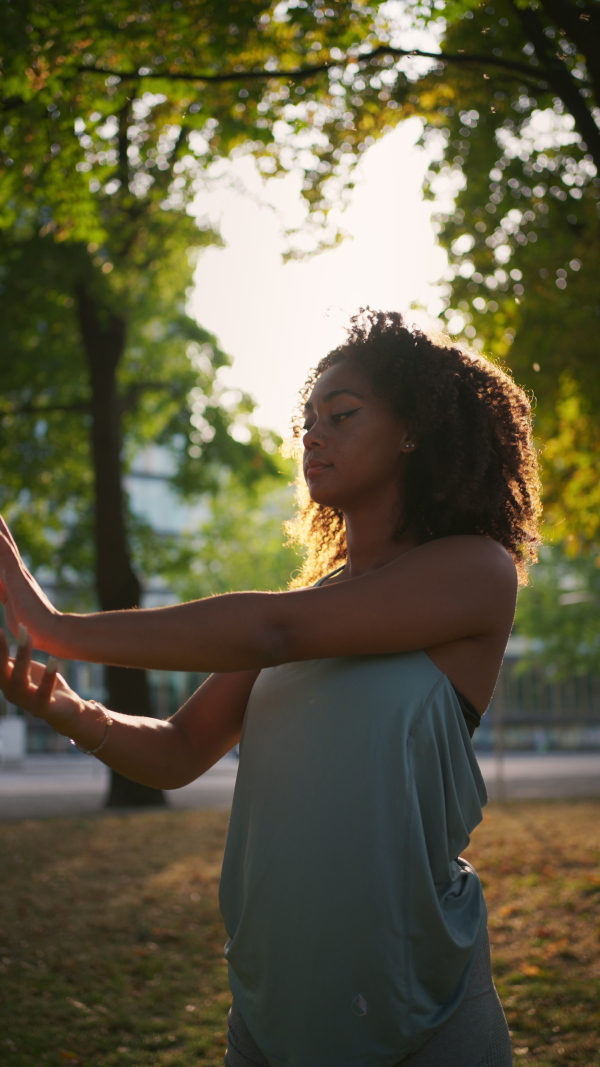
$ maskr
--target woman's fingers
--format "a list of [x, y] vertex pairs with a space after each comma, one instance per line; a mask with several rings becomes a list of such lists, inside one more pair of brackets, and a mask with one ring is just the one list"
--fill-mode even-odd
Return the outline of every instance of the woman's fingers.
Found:
[[3, 517], [0, 514], [0, 532], [6, 539], [18, 555], [18, 549], [15, 541], [10, 531], [10, 530]]
[[49, 657], [46, 667], [34, 696], [35, 714], [39, 716], [44, 716], [50, 705], [57, 678], [57, 660], [53, 657]]
[[61, 732], [66, 732], [65, 726], [77, 717], [80, 711], [82, 702], [57, 671], [58, 664], [54, 657], [50, 657], [46, 665], [31, 659], [31, 642], [25, 629], [21, 627], [20, 640], [15, 657], [11, 657], [5, 632], [0, 629], [0, 688], [10, 702], [38, 717], [43, 718]]
[[14, 568], [18, 568], [21, 563], [19, 552], [4, 523], [4, 528], [0, 527], [0, 565], [4, 573]]
[[9, 697], [13, 702], [17, 702], [16, 697], [17, 693], [24, 693], [28, 692], [30, 684], [30, 666], [32, 647], [31, 640], [26, 628], [20, 624], [18, 634], [18, 643], [11, 677], [9, 687]]
[[[2, 688], [9, 701], [24, 709], [37, 714], [37, 689], [32, 680], [31, 663], [32, 643], [25, 627], [20, 625], [19, 630], [17, 650], [14, 658], [10, 658], [5, 633], [0, 639], [0, 662], [2, 674]], [[50, 687], [50, 698], [54, 683], [54, 678]], [[49, 686], [47, 681], [44, 694]], [[43, 700], [40, 706], [45, 706]]]
[[12, 667], [10, 663], [10, 655], [8, 643], [5, 631], [0, 628], [0, 688], [4, 691], [9, 682], [12, 671]]
[[5, 616], [7, 624], [15, 635], [20, 621], [26, 623], [38, 648], [47, 646], [48, 630], [54, 618], [59, 614], [25, 565], [19, 553], [18, 548], [6, 523], [0, 515], [0, 600], [5, 606]]

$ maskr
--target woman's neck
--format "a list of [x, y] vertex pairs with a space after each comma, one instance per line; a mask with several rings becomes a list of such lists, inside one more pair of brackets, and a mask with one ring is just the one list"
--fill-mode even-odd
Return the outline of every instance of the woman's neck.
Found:
[[399, 537], [394, 533], [398, 526], [397, 509], [395, 522], [389, 508], [383, 508], [381, 514], [374, 513], [372, 508], [359, 514], [345, 514], [347, 554], [347, 561], [344, 571], [344, 577], [353, 578], [385, 565], [418, 545], [418, 540], [412, 532], [404, 532]]

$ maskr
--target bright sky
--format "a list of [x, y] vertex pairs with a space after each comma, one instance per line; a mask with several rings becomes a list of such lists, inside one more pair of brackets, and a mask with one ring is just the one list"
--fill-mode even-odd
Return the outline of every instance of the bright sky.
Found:
[[240, 159], [235, 165], [236, 176], [248, 187], [249, 195], [226, 187], [202, 196], [197, 209], [217, 222], [227, 247], [206, 249], [196, 270], [196, 283], [190, 310], [202, 325], [216, 334], [222, 347], [234, 358], [233, 367], [222, 375], [223, 384], [249, 392], [258, 403], [254, 421], [287, 436], [296, 395], [312, 366], [344, 337], [343, 326], [359, 306], [401, 311], [422, 324], [427, 315], [409, 311], [412, 302], [427, 308], [429, 317], [438, 315], [442, 306], [436, 285], [446, 266], [445, 252], [436, 247], [431, 215], [436, 206], [423, 200], [421, 190], [427, 159], [424, 150], [415, 146], [421, 129], [419, 120], [410, 118], [365, 152], [356, 175], [357, 183], [350, 205], [339, 221], [352, 236], [336, 249], [302, 261], [283, 263], [281, 254], [286, 250], [285, 226], [300, 224], [303, 216], [296, 175], [263, 183], [250, 159]]

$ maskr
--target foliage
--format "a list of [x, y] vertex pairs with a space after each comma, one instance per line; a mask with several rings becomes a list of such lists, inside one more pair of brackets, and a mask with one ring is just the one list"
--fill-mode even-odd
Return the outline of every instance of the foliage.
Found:
[[291, 517], [293, 506], [293, 490], [291, 486], [282, 486], [272, 479], [250, 489], [228, 481], [207, 504], [210, 510], [208, 518], [189, 539], [190, 562], [186, 570], [176, 567], [171, 579], [173, 588], [183, 600], [231, 591], [256, 590], [274, 591], [287, 588], [291, 576], [301, 565], [301, 558], [293, 547], [284, 542], [283, 523]]
[[[90, 391], [81, 351], [81, 289], [92, 294], [104, 324], [121, 315], [126, 336], [117, 376], [125, 468], [144, 441], [159, 440], [176, 457], [176, 484], [187, 495], [218, 487], [223, 465], [249, 481], [268, 472], [273, 441], [251, 427], [249, 399], [226, 400], [219, 392], [217, 369], [226, 359], [215, 340], [185, 316], [183, 296], [191, 278], [193, 256], [219, 237], [201, 220], [202, 192], [227, 176], [224, 159], [251, 152], [265, 177], [299, 171], [309, 216], [324, 246], [337, 240], [327, 214], [352, 186], [352, 166], [373, 140], [411, 113], [424, 118], [424, 137], [438, 157], [429, 174], [429, 190], [456, 191], [456, 205], [440, 221], [440, 239], [450, 253], [448, 324], [511, 366], [518, 380], [537, 395], [536, 427], [543, 444], [548, 528], [558, 532], [571, 552], [597, 546], [600, 514], [595, 466], [600, 432], [594, 415], [600, 396], [596, 343], [598, 324], [600, 130], [596, 121], [600, 80], [598, 6], [586, 0], [465, 0], [408, 2], [399, 15], [378, 2], [270, 4], [257, 0], [224, 5], [203, 0], [103, 4], [99, 0], [26, 1], [1, 6], [3, 131], [0, 135], [0, 301], [8, 357], [0, 368], [2, 498], [35, 562], [51, 563], [67, 581], [90, 576], [93, 481], [89, 458]], [[129, 518], [129, 536], [138, 557], [174, 574], [190, 553]], [[229, 518], [216, 504], [215, 528], [236, 541], [237, 502]], [[229, 573], [213, 558], [215, 581], [229, 583]], [[300, 235], [293, 246], [298, 253], [312, 244]]]
[[[87, 819], [59, 819], [0, 825], [3, 882], [0, 971], [5, 979], [2, 1003], [2, 1057], [8, 1067], [58, 1067], [66, 1063], [126, 1067], [222, 1065], [229, 995], [222, 949], [225, 938], [217, 906], [218, 880], [228, 814], [206, 811], [157, 813]], [[494, 974], [512, 1032], [515, 1061], [553, 1067], [566, 1063], [586, 1067], [596, 1062], [599, 1032], [597, 906], [600, 881], [597, 801], [490, 805], [467, 853], [483, 880], [487, 899]]]
[[[140, 448], [149, 441], [160, 445], [170, 456], [175, 471], [170, 483], [185, 497], [203, 495], [210, 517], [200, 530], [188, 536], [170, 535], [154, 530], [149, 522], [131, 512], [128, 521], [129, 538], [135, 560], [144, 575], [163, 574], [184, 597], [200, 596], [235, 588], [284, 588], [298, 557], [282, 544], [282, 523], [291, 510], [291, 497], [280, 481], [292, 475], [276, 452], [277, 438], [251, 424], [253, 403], [248, 396], [219, 386], [218, 369], [230, 362], [213, 337], [184, 314], [144, 301], [130, 326], [131, 338], [121, 376], [127, 468], [134, 463]], [[93, 610], [92, 473], [89, 460], [87, 387], [80, 377], [78, 340], [67, 317], [62, 322], [53, 307], [46, 315], [45, 301], [69, 307], [69, 295], [40, 286], [29, 292], [38, 312], [30, 320], [27, 301], [19, 299], [18, 284], [27, 280], [12, 273], [0, 298], [0, 313], [5, 306], [9, 323], [6, 352], [10, 358], [0, 366], [4, 412], [0, 438], [0, 463], [4, 474], [0, 494], [0, 508], [12, 524], [18, 541], [28, 547], [30, 557], [50, 570], [64, 608]], [[19, 347], [24, 345], [34, 351], [43, 349], [44, 358], [33, 365], [19, 366]], [[27, 419], [22, 414], [30, 395], [33, 410]], [[56, 250], [49, 246], [38, 250], [39, 258]], [[55, 274], [65, 282], [63, 262]]]
[[[432, 192], [443, 178], [458, 187], [456, 209], [442, 221], [441, 238], [450, 251], [452, 293], [446, 314], [452, 327], [460, 323], [496, 357], [508, 360], [520, 382], [537, 391], [539, 431], [544, 440], [556, 439], [555, 403], [567, 370], [580, 399], [581, 451], [599, 444], [590, 411], [600, 395], [594, 348], [600, 304], [597, 299], [600, 132], [595, 121], [599, 79], [597, 7], [583, 0], [498, 0], [493, 8], [472, 0], [408, 3], [399, 18], [378, 2], [265, 4], [262, 0], [227, 5], [161, 0], [137, 7], [119, 0], [108, 9], [97, 0], [45, 4], [31, 0], [2, 7], [4, 143], [1, 147], [0, 224], [20, 240], [31, 239], [30, 262], [35, 261], [39, 240], [75, 253], [72, 270], [86, 269], [107, 305], [132, 307], [140, 298], [140, 285], [151, 305], [187, 248], [214, 241], [215, 235], [194, 225], [187, 211], [217, 179], [224, 158], [251, 152], [265, 177], [299, 170], [311, 219], [325, 243], [337, 240], [326, 215], [352, 185], [352, 165], [373, 140], [410, 113], [421, 115], [441, 157], [429, 175]], [[546, 475], [556, 498], [565, 484], [554, 465]], [[570, 503], [569, 531], [587, 498], [584, 491]], [[64, 305], [51, 316], [55, 331], [69, 312]], [[159, 286], [151, 281], [164, 267]]]
[[[519, 382], [535, 395], [535, 426], [541, 450], [547, 548], [532, 575], [532, 587], [520, 592], [516, 623], [518, 631], [535, 639], [523, 667], [539, 663], [556, 676], [597, 670], [600, 517], [598, 481], [600, 378], [596, 344], [600, 322], [600, 128], [597, 123], [600, 100], [600, 8], [583, 0], [494, 0], [493, 5], [464, 0], [444, 5], [445, 27], [440, 49], [443, 58], [402, 97], [403, 114], [411, 109], [425, 119], [424, 140], [438, 156], [428, 175], [429, 194], [452, 195], [452, 208], [439, 216], [440, 239], [449, 254], [447, 326], [510, 367]], [[440, 16], [434, 4], [415, 7], [430, 25]]]
[[[80, 246], [37, 237], [28, 242], [0, 245], [0, 260], [4, 267], [4, 282], [0, 296], [0, 314], [5, 323], [4, 358], [0, 367], [1, 410], [0, 461], [3, 471], [0, 506], [34, 563], [50, 566], [60, 585], [89, 584], [94, 567], [92, 528], [94, 481], [89, 442], [91, 408], [90, 387], [82, 354], [73, 291], [90, 267]], [[127, 343], [118, 378], [126, 468], [146, 441], [158, 443], [171, 453], [176, 471], [175, 483], [186, 494], [214, 490], [224, 465], [236, 470], [240, 478], [252, 481], [261, 470], [276, 470], [270, 455], [277, 443], [271, 434], [261, 433], [249, 423], [253, 406], [248, 396], [225, 394], [218, 381], [218, 368], [231, 362], [213, 337], [185, 314], [180, 296], [190, 276], [184, 246], [179, 259], [168, 271], [158, 268], [156, 282], [131, 298]], [[160, 562], [161, 542], [155, 537], [153, 547], [155, 565]], [[97, 285], [108, 290], [109, 284], [101, 274]], [[247, 442], [234, 439], [242, 433]]]
[[[227, 157], [252, 152], [264, 176], [301, 170], [308, 207], [326, 242], [337, 238], [324, 224], [329, 207], [350, 187], [351, 166], [358, 154], [400, 116], [377, 72], [387, 57], [374, 57], [375, 70], [358, 96], [361, 71], [372, 62], [358, 54], [387, 35], [379, 3], [367, 8], [360, 3], [285, 7], [251, 0], [234, 5], [164, 0], [150, 4], [72, 0], [58, 4], [28, 0], [0, 6], [3, 129], [0, 135], [0, 313], [5, 324], [6, 357], [0, 369], [0, 460], [4, 472], [0, 501], [32, 563], [49, 565], [63, 587], [89, 587], [94, 563], [91, 538], [95, 521], [96, 558], [111, 531], [98, 532], [99, 512], [107, 512], [97, 495], [111, 460], [99, 440], [102, 424], [112, 419], [111, 437], [120, 439], [113, 460], [110, 528], [120, 524], [116, 465], [126, 471], [140, 446], [151, 440], [169, 449], [175, 460], [174, 485], [187, 496], [215, 490], [225, 468], [246, 484], [275, 471], [273, 435], [261, 433], [251, 424], [251, 399], [220, 390], [217, 369], [228, 361], [215, 339], [185, 315], [184, 301], [196, 254], [219, 237], [200, 218], [202, 191], [213, 186]], [[152, 559], [154, 573], [186, 560], [186, 553], [128, 516], [128, 550], [135, 549], [137, 565]], [[99, 332], [107, 356], [96, 354], [96, 372], [114, 362], [114, 396], [94, 379], [92, 351]], [[337, 65], [344, 49], [351, 65]]]
[[169, 216], [184, 210], [211, 180], [211, 165], [237, 152], [254, 153], [265, 176], [297, 169], [304, 175], [303, 193], [314, 211], [326, 212], [331, 204], [325, 185], [334, 177], [337, 192], [348, 187], [349, 168], [361, 150], [400, 117], [383, 84], [387, 57], [376, 55], [367, 82], [361, 74], [371, 66], [370, 46], [390, 38], [386, 20], [379, 12], [382, 3], [278, 4], [252, 0], [224, 5], [217, 2], [157, 0], [150, 5], [117, 1], [108, 7], [99, 0], [70, 0], [53, 3], [30, 1], [3, 5], [0, 20], [3, 55], [4, 165], [1, 223], [26, 228], [19, 206], [25, 201], [33, 228], [41, 214], [56, 239], [97, 243], [102, 258], [115, 263], [119, 256], [147, 258], [147, 235], [140, 221], [149, 213], [162, 220], [163, 235], [169, 231]]
[[[597, 343], [600, 314], [598, 279], [600, 268], [600, 130], [597, 107], [600, 103], [600, 8], [583, 0], [495, 0], [493, 6], [472, 2], [445, 5], [446, 28], [440, 51], [448, 58], [417, 82], [403, 104], [426, 119], [425, 139], [439, 155], [428, 176], [430, 193], [455, 190], [453, 208], [440, 217], [440, 241], [449, 250], [449, 265], [448, 325], [511, 366], [520, 384], [536, 393], [536, 431], [546, 447], [542, 457], [551, 526], [562, 520], [562, 534], [580, 548], [598, 542], [600, 527], [596, 483], [590, 472], [600, 449], [600, 435], [594, 414], [600, 402]], [[425, 6], [430, 20], [438, 17], [432, 7]]]
[[515, 623], [517, 632], [532, 639], [532, 647], [520, 663], [520, 669], [525, 670], [540, 663], [553, 678], [559, 679], [579, 674], [600, 674], [600, 556], [588, 553], [567, 557], [561, 547], [547, 545], [541, 551], [540, 561], [533, 571], [531, 585], [520, 591]]

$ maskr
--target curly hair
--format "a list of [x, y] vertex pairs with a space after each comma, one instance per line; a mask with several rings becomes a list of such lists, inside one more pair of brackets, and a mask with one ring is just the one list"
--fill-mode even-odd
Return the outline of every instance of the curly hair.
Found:
[[[311, 373], [299, 397], [303, 406], [320, 374], [344, 360], [365, 375], [375, 393], [389, 399], [397, 415], [407, 421], [419, 447], [407, 458], [404, 507], [397, 538], [409, 529], [421, 543], [456, 534], [484, 534], [504, 545], [515, 561], [520, 583], [526, 585], [528, 565], [537, 561], [540, 511], [538, 457], [532, 442], [531, 405], [525, 393], [504, 370], [477, 353], [443, 335], [433, 337], [406, 325], [400, 313], [375, 311], [366, 308], [353, 317], [346, 342], [325, 356]], [[340, 510], [312, 502], [300, 471], [297, 516], [287, 526], [291, 540], [302, 545], [306, 553], [303, 568], [292, 583], [293, 588], [310, 584], [346, 560], [345, 520]], [[301, 435], [300, 407], [293, 421], [294, 438]]]

